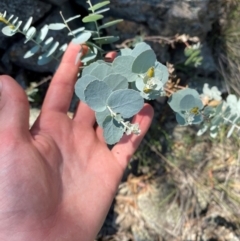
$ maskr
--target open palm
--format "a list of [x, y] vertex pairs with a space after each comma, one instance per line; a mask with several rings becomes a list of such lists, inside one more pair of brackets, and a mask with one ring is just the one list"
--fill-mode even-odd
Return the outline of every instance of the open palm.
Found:
[[0, 77], [1, 96], [0, 105], [0, 234], [0, 240], [14, 241], [31, 240], [38, 241], [87, 240], [92, 241], [95, 237], [101, 226], [113, 199], [124, 170], [129, 160], [149, 127], [153, 113], [152, 108], [146, 104], [133, 121], [138, 122], [142, 131], [139, 136], [124, 136], [118, 144], [110, 151], [103, 139], [101, 129], [95, 126], [95, 119], [93, 111], [87, 107], [84, 103], [80, 103], [72, 120], [66, 114], [69, 107], [75, 84], [78, 67], [75, 63], [75, 57], [81, 47], [71, 44], [68, 49], [52, 81], [43, 104], [41, 113], [33, 126], [29, 131], [29, 106], [25, 93], [12, 78], [5, 76]]

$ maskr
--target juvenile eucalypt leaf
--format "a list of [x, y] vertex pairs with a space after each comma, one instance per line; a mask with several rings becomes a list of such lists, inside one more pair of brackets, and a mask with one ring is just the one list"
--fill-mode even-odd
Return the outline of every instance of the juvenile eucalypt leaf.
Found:
[[197, 91], [193, 89], [186, 88], [175, 93], [170, 97], [168, 103], [172, 109], [176, 112], [176, 116], [177, 122], [181, 125], [185, 125], [198, 124], [202, 122], [203, 120], [203, 116], [201, 112], [203, 108], [203, 104]]
[[142, 74], [147, 72], [149, 68], [150, 68], [155, 65], [156, 60], [156, 56], [153, 50], [151, 49], [147, 50], [146, 50], [138, 55], [133, 62], [132, 67], [132, 71], [133, 73]]
[[107, 144], [112, 145], [116, 143], [120, 140], [124, 133], [124, 129], [121, 123], [117, 122], [112, 116], [107, 116], [103, 122], [102, 127], [103, 125], [103, 135], [105, 140]]
[[95, 114], [96, 120], [99, 126], [102, 127], [103, 127], [103, 123], [107, 116], [111, 116], [111, 113], [107, 107], [104, 111], [100, 112], [95, 112]]
[[143, 99], [140, 95], [138, 91], [133, 90], [129, 89], [125, 89], [123, 90], [117, 90], [111, 93], [111, 94], [107, 100], [107, 105], [114, 113], [118, 113], [124, 118], [129, 118], [133, 116], [139, 112], [142, 108], [144, 103]]
[[90, 84], [87, 85], [85, 90], [84, 93], [86, 103], [88, 104], [90, 108], [97, 112], [99, 112], [104, 111], [107, 107], [107, 100], [111, 93], [111, 90], [105, 82], [97, 80], [95, 80], [90, 83]]
[[151, 50], [151, 47], [147, 44], [144, 42], [143, 42], [136, 44], [136, 45], [132, 51], [131, 54], [133, 57], [137, 57], [138, 56], [142, 53], [147, 50]]
[[109, 88], [113, 91], [120, 89], [127, 89], [128, 87], [128, 82], [127, 78], [123, 76], [120, 74], [111, 74], [109, 75], [102, 80], [109, 86]]
[[149, 68], [146, 73], [139, 75], [135, 82], [135, 86], [140, 92], [141, 96], [145, 99], [149, 100], [158, 98], [159, 96], [163, 96], [165, 93], [164, 88], [164, 84], [162, 81], [162, 75], [159, 71], [161, 70], [158, 70], [157, 75], [156, 73], [157, 69], [153, 66]]
[[132, 82], [135, 81], [138, 76], [138, 75], [132, 72], [131, 67], [134, 60], [134, 57], [129, 55], [125, 55], [127, 56], [118, 56], [118, 57], [114, 59], [113, 64], [112, 63], [114, 73], [116, 73], [120, 74], [124, 76], [128, 79], [128, 82]]
[[92, 82], [99, 79], [95, 78], [97, 77], [87, 74], [78, 79], [75, 85], [75, 93], [81, 101], [85, 102], [85, 97], [84, 92], [87, 86]]

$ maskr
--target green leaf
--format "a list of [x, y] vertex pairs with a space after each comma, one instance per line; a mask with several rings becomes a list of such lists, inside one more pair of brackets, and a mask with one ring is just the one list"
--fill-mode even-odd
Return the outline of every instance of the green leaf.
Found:
[[28, 51], [26, 52], [23, 58], [28, 58], [32, 56], [39, 51], [40, 47], [41, 46], [37, 45], [33, 47]]
[[119, 37], [117, 36], [104, 36], [106, 37], [93, 38], [94, 41], [99, 44], [107, 44], [115, 42], [119, 40]]
[[68, 36], [73, 36], [85, 30], [85, 27], [81, 27], [79, 28], [74, 30], [68, 33]]
[[94, 62], [89, 65], [85, 67], [84, 68], [82, 72], [82, 77], [88, 74], [89, 76], [95, 67], [96, 68], [99, 64], [98, 62]]
[[106, 8], [99, 10], [94, 13], [96, 14], [100, 14], [106, 12], [110, 10], [110, 8]]
[[[178, 91], [172, 94], [168, 101], [168, 103], [172, 109], [176, 112], [178, 112], [182, 110], [182, 107], [180, 105], [181, 100], [187, 95], [191, 95], [192, 96], [196, 99], [200, 99], [200, 97], [197, 91], [193, 89], [187, 88]], [[202, 105], [198, 107], [201, 109], [203, 107]]]
[[48, 30], [48, 25], [44, 25], [40, 30], [38, 36], [37, 35], [36, 41], [37, 43], [41, 43], [45, 38], [47, 35], [49, 28]]
[[142, 109], [144, 102], [138, 91], [133, 90], [129, 89], [125, 89], [123, 90], [117, 90], [112, 93], [109, 97], [107, 101], [107, 105], [111, 108], [113, 112], [118, 113], [124, 118], [129, 118], [136, 114]]
[[120, 49], [120, 56], [127, 56], [132, 54], [132, 49], [128, 48], [123, 48], [125, 49]]
[[123, 21], [123, 19], [117, 19], [119, 20], [114, 20], [106, 23], [100, 26], [99, 25], [99, 29], [101, 29], [106, 28], [119, 23]]
[[151, 47], [147, 44], [144, 42], [140, 42], [142, 43], [137, 43], [136, 45], [132, 51], [131, 55], [135, 57], [136, 57], [147, 50], [151, 50]]
[[91, 37], [91, 33], [89, 32], [85, 32], [80, 34], [75, 38], [73, 38], [72, 43], [77, 44], [82, 44], [88, 41]]
[[87, 16], [82, 19], [83, 22], [86, 23], [90, 22], [94, 22], [103, 18], [104, 16], [100, 14], [91, 14]]
[[155, 77], [162, 81], [163, 85], [164, 84], [168, 81], [169, 75], [168, 68], [164, 65], [159, 62], [156, 62], [155, 65], [154, 73], [154, 77]]
[[13, 30], [13, 29], [8, 26], [6, 26], [2, 28], [2, 33], [7, 36], [12, 36], [17, 33], [14, 31]]
[[42, 50], [44, 52], [50, 47], [53, 40], [53, 37], [49, 37], [47, 40], [46, 39], [43, 45]]
[[13, 30], [14, 32], [18, 32], [18, 30], [20, 27], [22, 23], [22, 21], [18, 21], [18, 22], [14, 29]]
[[63, 23], [51, 23], [53, 24], [49, 24], [48, 28], [51, 30], [60, 30], [66, 27], [67, 26]]
[[127, 78], [120, 74], [111, 74], [109, 75], [102, 80], [109, 86], [109, 88], [113, 91], [120, 89], [127, 89], [128, 87], [128, 82]]
[[36, 28], [32, 26], [33, 27], [30, 27], [25, 36], [26, 40], [23, 42], [26, 43], [34, 37], [36, 33]]
[[180, 109], [183, 110], [189, 110], [195, 107], [195, 99], [192, 95], [188, 94], [184, 96], [181, 100], [179, 104]]
[[93, 11], [93, 12], [98, 9], [103, 7], [104, 6], [108, 5], [109, 3], [110, 5], [110, 1], [105, 1], [98, 3], [87, 9], [92, 11]]
[[87, 85], [87, 86], [84, 92], [85, 100], [89, 107], [95, 111], [100, 112], [105, 110], [107, 101], [108, 98], [111, 93], [111, 91], [107, 84], [102, 81], [94, 80], [94, 81]]
[[124, 130], [121, 124], [118, 123], [113, 117], [109, 116], [107, 116], [103, 123], [103, 135], [105, 140], [107, 144], [112, 145], [118, 142], [121, 138], [123, 136]]
[[108, 108], [107, 107], [104, 111], [100, 112], [95, 112], [96, 122], [97, 120], [98, 125], [102, 127], [104, 121], [106, 117], [111, 115], [111, 114]]
[[112, 65], [113, 65], [113, 69], [114, 73], [116, 73], [120, 74], [124, 76], [128, 79], [128, 82], [132, 82], [135, 81], [138, 76], [134, 73], [132, 73], [131, 68], [132, 64], [134, 60], [134, 57], [132, 56], [120, 56], [116, 58], [115, 58]]
[[38, 61], [37, 64], [39, 65], [43, 65], [47, 64], [52, 61], [52, 57], [51, 56], [47, 56], [44, 54], [38, 57]]
[[14, 24], [18, 21], [18, 17], [16, 17], [12, 22], [13, 25], [16, 25]]
[[84, 92], [86, 88], [87, 85], [92, 82], [96, 80], [99, 80], [95, 77], [87, 74], [82, 77], [78, 79], [75, 85], [75, 93], [78, 97], [80, 100], [85, 102], [85, 97]]
[[67, 23], [77, 18], [81, 17], [81, 15], [76, 15], [72, 17], [71, 17], [64, 21]]
[[24, 32], [22, 33], [26, 33], [31, 25], [33, 19], [34, 18], [30, 17], [27, 22], [24, 26], [22, 31]]
[[186, 126], [187, 124], [187, 123], [184, 117], [178, 113], [176, 113], [176, 119], [179, 125]]
[[132, 65], [132, 71], [139, 74], [146, 73], [151, 66], [152, 68], [155, 64], [156, 58], [156, 56], [153, 50], [147, 50], [143, 52], [136, 57]]
[[100, 64], [95, 68], [92, 70], [91, 75], [95, 76], [96, 77], [100, 80], [103, 80], [106, 76], [110, 74], [112, 70], [111, 66], [107, 65], [109, 64], [103, 63], [101, 64]]
[[45, 54], [47, 58], [48, 57], [51, 56], [56, 50], [58, 48], [59, 44], [59, 42], [57, 41], [53, 43], [49, 48]]

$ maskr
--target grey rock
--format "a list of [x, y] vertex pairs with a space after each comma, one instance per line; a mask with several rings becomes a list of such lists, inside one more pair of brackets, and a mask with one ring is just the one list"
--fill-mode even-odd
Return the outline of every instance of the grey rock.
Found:
[[61, 6], [67, 1], [69, 0], [43, 0], [44, 2], [59, 6]]
[[[200, 36], [203, 40], [209, 30], [210, 32], [212, 23], [217, 20], [218, 14], [218, 0], [201, 0], [197, 1], [193, 0], [177, 0], [173, 1], [165, 0], [111, 0], [109, 15], [122, 18], [139, 23], [144, 23], [148, 26], [150, 30], [157, 34], [165, 36], [171, 36], [180, 33], [190, 34], [192, 36]], [[80, 0], [76, 0], [77, 3], [87, 8], [88, 6], [85, 1]], [[97, 0], [92, 0], [93, 5], [99, 1]]]

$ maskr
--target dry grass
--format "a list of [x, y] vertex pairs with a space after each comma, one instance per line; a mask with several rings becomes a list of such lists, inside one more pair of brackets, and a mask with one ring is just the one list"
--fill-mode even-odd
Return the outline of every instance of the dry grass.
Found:
[[230, 0], [225, 2], [224, 6], [224, 11], [226, 15], [222, 17], [221, 34], [222, 46], [219, 52], [219, 63], [221, 72], [229, 88], [229, 92], [233, 92], [240, 96], [240, 14], [239, 16], [240, 8], [240, 0]]

